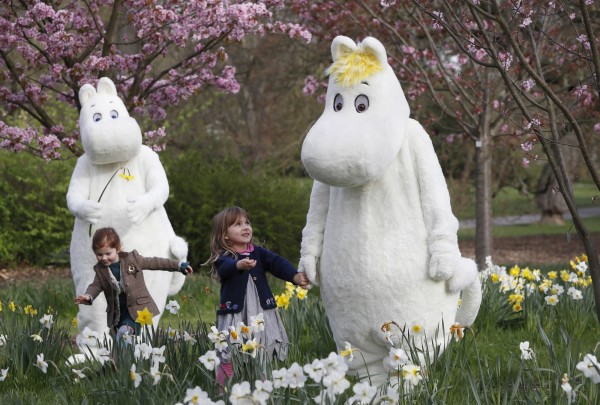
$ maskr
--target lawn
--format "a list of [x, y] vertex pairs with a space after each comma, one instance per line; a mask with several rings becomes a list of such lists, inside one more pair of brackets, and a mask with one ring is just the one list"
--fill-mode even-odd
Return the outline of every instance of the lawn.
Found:
[[[0, 403], [90, 403], [118, 403], [173, 404], [180, 402], [193, 403], [193, 388], [200, 399], [202, 395], [229, 403], [244, 403], [254, 395], [255, 402], [272, 404], [309, 403], [323, 391], [332, 393], [323, 403], [344, 403], [356, 394], [354, 390], [369, 388], [365, 383], [345, 374], [317, 381], [310, 377], [311, 364], [340, 361], [340, 357], [328, 357], [336, 351], [317, 289], [312, 289], [304, 300], [291, 291], [289, 308], [280, 308], [292, 345], [286, 362], [261, 367], [257, 360], [233, 346], [236, 360], [236, 374], [224, 391], [214, 383], [214, 374], [203, 362], [214, 349], [214, 334], [210, 334], [214, 319], [217, 285], [206, 276], [195, 274], [174, 299], [182, 306], [179, 314], [164, 314], [158, 333], [146, 342], [156, 349], [164, 346], [164, 359], [155, 370], [151, 360], [135, 354], [132, 346], [117, 347], [112, 355], [116, 363], [91, 361], [75, 367], [65, 365], [64, 361], [75, 349], [69, 344], [74, 332], [72, 321], [75, 314], [71, 280], [53, 280], [44, 285], [44, 294], [40, 294], [39, 286], [24, 284], [1, 291], [0, 336], [0, 370], [8, 370], [0, 385]], [[593, 298], [584, 261], [575, 260], [571, 266], [567, 257], [563, 267], [543, 269], [490, 266], [482, 275], [484, 296], [479, 315], [473, 327], [465, 330], [464, 338], [451, 341], [442, 356], [435, 355], [433, 364], [420, 364], [414, 386], [408, 377], [392, 390], [395, 396], [389, 403], [568, 403], [568, 386], [576, 393], [578, 403], [598, 403], [600, 396], [597, 385], [586, 374], [600, 382], [599, 370], [585, 366], [584, 355], [597, 355], [600, 328], [594, 312]], [[274, 293], [283, 295], [286, 290], [283, 284], [273, 283]], [[53, 315], [51, 328], [44, 327], [42, 315]], [[339, 383], [339, 392], [328, 386], [333, 379]], [[35, 341], [32, 335], [39, 335], [43, 342]], [[307, 380], [298, 387], [300, 375]], [[196, 341], [183, 339], [185, 333]], [[398, 365], [400, 372], [409, 365]], [[382, 396], [371, 403], [381, 403]], [[566, 374], [569, 386], [563, 384]], [[524, 349], [527, 341], [531, 351]]]

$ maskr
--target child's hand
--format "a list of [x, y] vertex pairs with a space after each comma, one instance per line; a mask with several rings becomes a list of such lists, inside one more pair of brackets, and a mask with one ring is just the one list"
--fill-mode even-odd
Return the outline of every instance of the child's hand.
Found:
[[86, 295], [78, 295], [75, 299], [75, 303], [78, 304], [89, 304], [89, 297]]
[[236, 265], [237, 269], [242, 270], [250, 270], [255, 267], [256, 263], [256, 260], [248, 258], [244, 258], [237, 261]]
[[294, 277], [293, 279], [294, 283], [304, 289], [308, 289], [310, 284], [310, 282], [308, 278], [304, 272], [298, 272]]
[[179, 272], [186, 276], [191, 273], [193, 273], [193, 270], [189, 263], [190, 262], [181, 262], [179, 266]]

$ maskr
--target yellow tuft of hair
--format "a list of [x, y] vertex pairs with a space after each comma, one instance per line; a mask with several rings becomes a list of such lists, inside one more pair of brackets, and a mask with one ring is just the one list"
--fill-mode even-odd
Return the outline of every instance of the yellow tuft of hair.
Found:
[[326, 73], [333, 76], [337, 84], [343, 87], [352, 87], [361, 82], [373, 74], [383, 69], [380, 62], [374, 54], [370, 52], [356, 51], [341, 57], [328, 68]]

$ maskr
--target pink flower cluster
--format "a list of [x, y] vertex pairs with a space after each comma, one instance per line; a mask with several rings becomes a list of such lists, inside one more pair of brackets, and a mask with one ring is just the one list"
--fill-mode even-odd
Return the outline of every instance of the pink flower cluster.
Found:
[[[308, 43], [312, 37], [311, 33], [288, 13], [277, 13], [288, 3], [280, 0], [243, 1], [235, 0], [206, 2], [201, 0], [159, 2], [152, 0], [125, 0], [121, 2], [98, 0], [59, 3], [32, 0], [0, 6], [0, 104], [8, 111], [20, 110], [27, 112], [36, 124], [20, 128], [21, 124], [0, 122], [0, 148], [18, 151], [32, 149], [48, 160], [57, 157], [62, 145], [72, 146], [74, 137], [67, 135], [76, 123], [60, 123], [71, 126], [68, 131], [48, 130], [39, 136], [40, 128], [53, 128], [62, 117], [56, 113], [56, 101], [66, 103], [72, 108], [78, 105], [77, 91], [85, 83], [95, 84], [98, 77], [107, 76], [114, 81], [128, 108], [159, 123], [166, 119], [166, 108], [187, 99], [203, 86], [213, 86], [225, 92], [239, 92], [235, 67], [227, 64], [227, 44], [243, 40], [249, 34], [281, 33]], [[118, 14], [117, 24], [123, 24], [110, 31], [109, 19], [112, 13]], [[165, 133], [163, 128], [147, 134], [148, 140], [154, 134]], [[285, 20], [274, 15], [286, 15]]]

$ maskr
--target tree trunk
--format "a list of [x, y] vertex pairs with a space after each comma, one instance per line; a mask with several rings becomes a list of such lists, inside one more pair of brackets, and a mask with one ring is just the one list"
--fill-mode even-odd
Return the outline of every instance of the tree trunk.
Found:
[[[475, 249], [477, 266], [480, 270], [485, 269], [486, 257], [492, 256], [493, 248], [492, 225], [492, 164], [490, 118], [490, 108], [489, 103], [486, 103], [485, 110], [481, 116], [479, 127], [481, 131], [479, 135], [479, 139], [476, 143], [476, 163], [477, 167], [476, 176], [476, 232]], [[488, 82], [485, 88], [485, 93], [486, 99], [489, 99], [489, 75]]]

